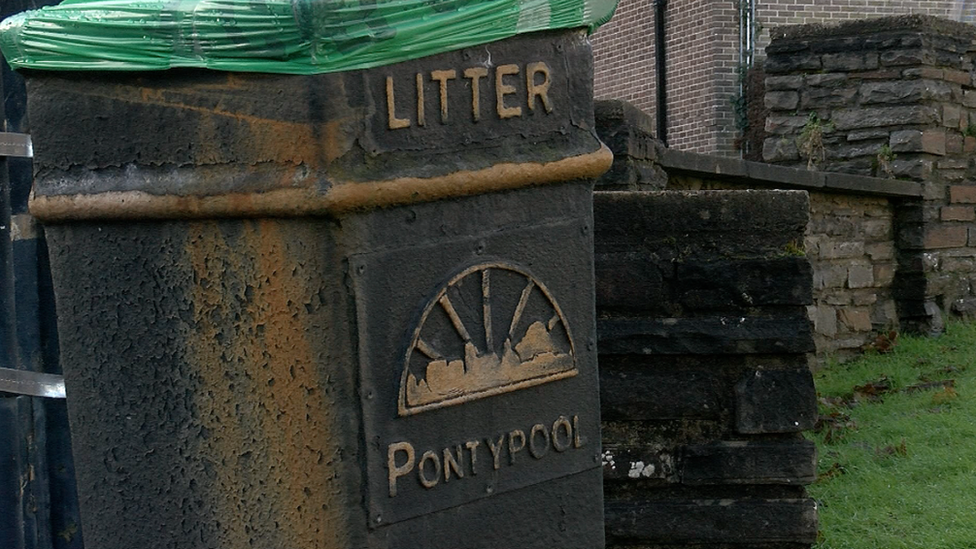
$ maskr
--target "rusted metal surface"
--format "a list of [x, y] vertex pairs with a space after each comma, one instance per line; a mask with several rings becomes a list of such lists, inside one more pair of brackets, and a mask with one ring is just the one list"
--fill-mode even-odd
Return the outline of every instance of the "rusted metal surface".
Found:
[[349, 530], [359, 507], [359, 442], [353, 365], [348, 359], [351, 342], [340, 265], [327, 238], [327, 222], [281, 221], [57, 225], [49, 229], [73, 433], [81, 446], [76, 450], [86, 541], [96, 547], [323, 547], [358, 547]]
[[[76, 453], [86, 541], [99, 549], [285, 547], [299, 549], [602, 548], [603, 532], [593, 286], [591, 181], [610, 161], [593, 132], [588, 47], [581, 33], [544, 34], [371, 71], [306, 78], [178, 72], [170, 75], [38, 77], [32, 85], [39, 114], [34, 212], [47, 217], [72, 428], [79, 442]], [[90, 142], [76, 149], [54, 130], [65, 100], [81, 106]], [[426, 98], [417, 104], [417, 74]]]

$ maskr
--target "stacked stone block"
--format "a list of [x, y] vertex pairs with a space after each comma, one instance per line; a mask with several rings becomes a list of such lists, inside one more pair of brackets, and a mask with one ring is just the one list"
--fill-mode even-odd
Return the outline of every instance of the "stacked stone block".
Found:
[[976, 240], [969, 237], [976, 227], [976, 181], [969, 169], [969, 158], [976, 149], [976, 81], [972, 75], [976, 53], [976, 27], [955, 22], [918, 15], [847, 23], [833, 27], [810, 25], [781, 29], [767, 49], [766, 105], [771, 111], [766, 123], [765, 160], [783, 165], [922, 182], [925, 192], [921, 200], [897, 202], [894, 208], [897, 273], [894, 282], [894, 295], [903, 329], [939, 332], [946, 312], [970, 316], [975, 309], [972, 266], [976, 263]]
[[970, 0], [784, 0], [751, 0], [756, 6], [756, 15], [761, 25], [757, 41], [760, 51], [770, 43], [770, 36], [775, 34], [775, 29], [782, 26], [818, 23], [840, 22], [849, 20], [911, 14], [921, 14], [972, 22], [974, 19], [972, 14], [961, 9]]
[[[812, 266], [812, 304], [808, 306], [809, 317], [813, 323], [817, 354], [846, 360], [874, 343], [879, 335], [898, 329], [899, 323], [892, 287], [897, 267], [893, 229], [893, 208], [891, 199], [885, 197], [810, 191], [810, 219], [803, 240], [797, 242], [795, 252], [804, 254]], [[668, 188], [674, 190], [706, 190], [764, 188], [790, 185], [756, 178], [746, 182], [730, 181], [728, 177], [702, 174], [692, 175], [684, 174], [669, 175]], [[665, 171], [676, 171], [670, 154], [662, 159]]]
[[827, 193], [811, 193], [811, 219], [804, 241], [804, 250], [813, 267], [813, 304], [810, 308], [818, 351], [843, 354], [849, 351], [858, 350], [871, 343], [877, 333], [898, 329], [898, 320], [896, 306], [891, 289], [897, 267], [895, 253], [892, 203], [888, 198]]
[[598, 332], [603, 427], [605, 512], [608, 547], [652, 549], [796, 549], [809, 547], [816, 539], [816, 507], [803, 488], [815, 479], [815, 448], [799, 434], [813, 427], [816, 417], [816, 397], [807, 359], [815, 347], [806, 308], [811, 302], [812, 270], [805, 257], [789, 253], [791, 243], [802, 239], [808, 220], [808, 194], [794, 191], [597, 192], [594, 197]]
[[667, 186], [668, 176], [660, 164], [660, 157], [665, 148], [662, 143], [653, 137], [653, 118], [627, 101], [595, 101], [596, 129], [601, 141], [613, 151], [614, 159], [611, 168], [596, 181], [597, 188], [604, 191], [623, 190], [662, 190]]

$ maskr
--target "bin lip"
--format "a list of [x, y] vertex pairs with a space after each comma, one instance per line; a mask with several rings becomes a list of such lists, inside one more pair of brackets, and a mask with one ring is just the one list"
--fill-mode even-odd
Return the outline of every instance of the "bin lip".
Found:
[[290, 188], [251, 193], [231, 193], [202, 196], [184, 196], [168, 194], [153, 194], [143, 191], [112, 191], [93, 194], [39, 195], [32, 189], [29, 201], [29, 212], [36, 218], [45, 222], [88, 220], [185, 219], [335, 216], [358, 211], [441, 200], [542, 185], [597, 178], [609, 169], [613, 161], [613, 153], [601, 142], [599, 150], [550, 162], [500, 163], [478, 170], [463, 170], [430, 178], [408, 177], [366, 182], [337, 181], [322, 192], [308, 188]]

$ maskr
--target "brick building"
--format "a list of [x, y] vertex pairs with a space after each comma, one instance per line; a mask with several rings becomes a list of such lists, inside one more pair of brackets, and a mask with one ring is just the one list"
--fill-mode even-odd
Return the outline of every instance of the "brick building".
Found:
[[763, 49], [769, 41], [769, 28], [786, 25], [827, 22], [916, 13], [970, 22], [976, 21], [976, 0], [620, 0], [615, 17], [592, 37], [595, 56], [595, 90], [598, 98], [627, 100], [651, 115], [656, 116], [657, 72], [655, 68], [655, 13], [658, 3], [663, 3], [667, 117], [667, 143], [673, 148], [701, 153], [735, 156], [742, 154], [740, 139], [746, 120], [745, 100], [748, 69], [763, 60]]

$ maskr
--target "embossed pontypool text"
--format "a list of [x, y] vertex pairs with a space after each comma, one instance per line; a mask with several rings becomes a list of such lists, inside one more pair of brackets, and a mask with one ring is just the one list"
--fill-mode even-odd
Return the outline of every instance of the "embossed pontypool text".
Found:
[[[432, 70], [428, 74], [416, 72], [414, 80], [416, 103], [407, 108], [402, 95], [398, 103], [396, 91], [399, 87], [392, 76], [386, 76], [386, 91], [388, 126], [391, 130], [427, 125], [426, 96], [428, 86], [436, 87], [439, 100], [440, 122], [446, 124], [449, 120], [449, 83], [462, 78], [470, 81], [471, 111], [472, 120], [477, 123], [481, 118], [481, 80], [493, 84], [495, 99], [495, 114], [501, 119], [521, 117], [523, 113], [522, 105], [515, 105], [515, 96], [524, 95], [528, 111], [533, 112], [540, 106], [549, 114], [554, 110], [549, 94], [552, 79], [550, 67], [544, 62], [533, 62], [521, 67], [516, 64], [498, 65], [491, 70], [482, 66], [469, 67], [460, 72], [456, 70]], [[402, 117], [403, 111], [411, 111]]]
[[466, 475], [474, 476], [490, 467], [498, 471], [503, 465], [514, 466], [531, 456], [535, 460], [542, 460], [551, 449], [558, 453], [583, 448], [586, 442], [579, 429], [579, 415], [569, 417], [561, 416], [550, 425], [538, 423], [527, 430], [516, 429], [494, 436], [473, 440], [436, 450], [427, 450], [419, 455], [413, 444], [404, 440], [388, 445], [388, 457], [389, 491], [390, 497], [396, 497], [398, 478], [413, 474], [424, 488], [432, 489], [439, 484], [464, 479]]

